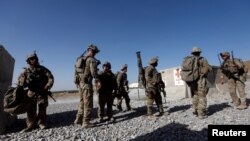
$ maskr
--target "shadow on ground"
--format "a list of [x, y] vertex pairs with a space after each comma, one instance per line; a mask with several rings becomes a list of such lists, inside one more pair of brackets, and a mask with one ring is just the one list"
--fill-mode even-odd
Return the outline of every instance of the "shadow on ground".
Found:
[[150, 133], [136, 137], [136, 138], [129, 140], [132, 141], [207, 141], [207, 134], [208, 130], [205, 128], [200, 131], [193, 131], [187, 128], [188, 126], [188, 125], [177, 123], [171, 123]]
[[[47, 115], [47, 127], [50, 128], [55, 128], [67, 126], [75, 124], [74, 123], [75, 117], [76, 119], [77, 110], [73, 110], [75, 111], [69, 111], [58, 113], [51, 114]], [[23, 119], [17, 119], [17, 120], [13, 125], [11, 128], [7, 129], [6, 133], [10, 133], [19, 132], [23, 129], [26, 128], [26, 117]], [[97, 118], [97, 108], [94, 108], [93, 111], [93, 118]]]
[[225, 108], [230, 107], [232, 107], [226, 102], [223, 103], [211, 105], [207, 108], [208, 114], [206, 115], [210, 116], [216, 113], [217, 112], [221, 111]]
[[180, 111], [185, 111], [191, 108], [191, 105], [189, 104], [187, 105], [175, 106], [169, 109], [168, 112], [171, 113], [177, 112]]

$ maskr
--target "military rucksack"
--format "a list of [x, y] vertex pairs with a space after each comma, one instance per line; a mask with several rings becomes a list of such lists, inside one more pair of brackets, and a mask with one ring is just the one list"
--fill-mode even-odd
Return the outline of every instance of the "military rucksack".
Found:
[[27, 94], [27, 90], [23, 90], [25, 89], [21, 86], [16, 86], [18, 87], [9, 87], [4, 96], [4, 111], [12, 114], [15, 115], [21, 114], [26, 112], [28, 108], [30, 103]]
[[238, 68], [237, 72], [238, 70], [239, 75], [243, 75], [243, 77], [245, 80], [246, 82], [247, 77], [248, 69], [245, 64], [242, 60], [238, 58], [234, 58], [233, 61], [237, 67]]
[[80, 56], [79, 58], [78, 56], [75, 66], [75, 71], [78, 73], [83, 73], [86, 65], [86, 61], [87, 57], [85, 56]]
[[199, 69], [199, 60], [203, 58], [202, 57], [198, 57], [200, 58], [193, 56], [188, 56], [184, 58], [183, 63], [182, 61], [180, 76], [181, 74], [181, 79], [186, 82], [191, 82], [196, 81], [199, 77], [200, 74]]

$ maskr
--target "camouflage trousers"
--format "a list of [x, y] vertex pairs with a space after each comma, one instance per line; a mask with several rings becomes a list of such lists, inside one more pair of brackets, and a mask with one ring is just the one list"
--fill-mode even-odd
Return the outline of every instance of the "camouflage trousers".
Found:
[[74, 121], [77, 121], [79, 123], [89, 123], [89, 122], [91, 119], [91, 115], [93, 107], [93, 88], [91, 86], [85, 87], [87, 86], [82, 86], [79, 91], [80, 95], [80, 102], [78, 107], [78, 111], [76, 116], [76, 120]]
[[187, 84], [190, 86], [192, 97], [192, 103], [193, 113], [199, 116], [204, 116], [208, 113], [206, 113], [207, 104], [207, 100], [206, 96], [208, 92], [209, 89], [208, 88], [206, 82], [206, 78], [202, 78], [198, 79], [198, 81], [190, 83], [191, 84]]
[[[244, 105], [246, 105], [246, 97], [245, 88], [245, 84], [242, 82], [244, 82], [243, 78], [241, 81], [241, 78], [239, 82], [239, 80], [236, 80], [232, 78], [231, 77], [228, 81], [229, 92], [232, 100], [233, 101], [233, 105], [237, 107], [238, 106], [241, 104]], [[236, 91], [238, 90], [239, 96], [239, 98]]]
[[107, 105], [107, 114], [108, 118], [111, 118], [113, 115], [112, 111], [114, 110], [112, 110], [113, 102], [112, 91], [100, 91], [98, 97], [98, 116], [99, 118], [103, 118], [105, 113], [104, 108], [105, 110], [105, 105]]
[[131, 109], [130, 103], [130, 99], [128, 93], [128, 91], [127, 93], [124, 89], [124, 91], [119, 91], [119, 95], [118, 93], [116, 97], [117, 99], [117, 106], [118, 108], [122, 108], [122, 101], [123, 99], [122, 98], [126, 99], [125, 100], [126, 106], [128, 111], [129, 110]]
[[[28, 129], [29, 128], [33, 128], [36, 124], [40, 125], [41, 124], [46, 125], [46, 112], [48, 104], [48, 96], [46, 95], [39, 95], [31, 97], [30, 96], [30, 101], [29, 105], [30, 105], [28, 109], [27, 110], [27, 117], [26, 121]], [[38, 115], [37, 112], [37, 107], [38, 109]]]
[[148, 115], [152, 115], [153, 113], [153, 103], [155, 102], [160, 113], [165, 112], [163, 111], [162, 98], [160, 92], [157, 88], [148, 88], [146, 92], [147, 98], [147, 113]]

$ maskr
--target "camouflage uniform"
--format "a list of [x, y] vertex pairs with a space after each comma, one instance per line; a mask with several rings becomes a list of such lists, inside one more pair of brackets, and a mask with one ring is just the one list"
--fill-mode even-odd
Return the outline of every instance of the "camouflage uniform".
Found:
[[[46, 111], [48, 104], [48, 90], [52, 87], [54, 82], [54, 78], [50, 70], [43, 66], [39, 65], [38, 59], [37, 55], [34, 53], [27, 57], [27, 63], [31, 65], [23, 71], [18, 78], [18, 83], [20, 86], [27, 87], [29, 89], [27, 94], [30, 99], [29, 101], [31, 102], [29, 107], [27, 111], [27, 118], [26, 123], [27, 121], [27, 128], [23, 131], [28, 131], [34, 128], [37, 121], [37, 123], [42, 130], [46, 127]], [[32, 62], [32, 60], [36, 60], [36, 64], [32, 67], [30, 62]], [[37, 104], [38, 106], [38, 116], [36, 112], [37, 110]]]
[[[99, 80], [101, 84], [101, 88], [97, 91], [99, 92], [98, 99], [98, 105], [99, 103], [98, 111], [98, 115], [101, 123], [102, 121], [103, 123], [104, 112], [105, 114], [104, 109], [105, 105], [107, 104], [107, 112], [108, 120], [114, 120], [113, 115], [112, 109], [113, 103], [113, 97], [112, 92], [117, 90], [117, 83], [114, 75], [111, 70], [111, 64], [108, 62], [107, 62], [103, 64], [103, 71], [100, 71], [99, 74]], [[105, 67], [106, 65], [106, 69]]]
[[207, 115], [206, 109], [207, 105], [207, 100], [206, 96], [208, 92], [209, 88], [207, 87], [207, 83], [206, 81], [208, 73], [212, 70], [211, 66], [209, 65], [207, 60], [204, 58], [200, 56], [201, 50], [200, 48], [196, 47], [195, 46], [192, 50], [192, 53], [195, 58], [196, 56], [198, 60], [199, 72], [199, 77], [196, 81], [187, 83], [190, 87], [192, 96], [192, 102], [193, 114], [198, 116], [200, 118], [205, 118]]
[[82, 127], [85, 128], [93, 127], [94, 126], [91, 122], [90, 124], [91, 117], [91, 113], [93, 106], [93, 86], [92, 82], [93, 78], [97, 81], [98, 81], [98, 77], [97, 68], [98, 62], [94, 57], [94, 55], [99, 52], [99, 50], [96, 46], [91, 44], [88, 48], [88, 53], [91, 52], [95, 54], [87, 57], [85, 67], [83, 73], [78, 73], [79, 79], [78, 81], [79, 83], [80, 103], [78, 109], [78, 110], [75, 121], [74, 123], [78, 124], [82, 124]]
[[[246, 109], [247, 107], [246, 101], [245, 84], [246, 79], [244, 75], [245, 71], [242, 65], [235, 59], [234, 60], [230, 59], [230, 53], [228, 52], [222, 52], [224, 53], [220, 53], [220, 54], [224, 61], [223, 62], [221, 66], [222, 72], [228, 79], [228, 83], [229, 91], [231, 98], [233, 102], [234, 107], [240, 109]], [[236, 89], [238, 89], [239, 97], [237, 96]]]
[[121, 70], [122, 71], [118, 73], [117, 80], [118, 91], [117, 98], [117, 108], [120, 110], [122, 110], [122, 96], [125, 100], [127, 109], [126, 109], [127, 111], [131, 110], [130, 101], [130, 99], [128, 93], [129, 88], [128, 84], [127, 75], [126, 70], [127, 72], [127, 65], [125, 64], [126, 65], [122, 65]]
[[146, 87], [147, 103], [147, 114], [148, 116], [152, 116], [153, 114], [153, 104], [154, 100], [157, 106], [159, 111], [159, 115], [162, 115], [164, 112], [162, 102], [162, 98], [161, 96], [159, 87], [160, 87], [162, 80], [159, 80], [160, 78], [159, 72], [157, 71], [155, 67], [158, 65], [158, 58], [153, 58], [149, 61], [149, 65], [145, 70]]

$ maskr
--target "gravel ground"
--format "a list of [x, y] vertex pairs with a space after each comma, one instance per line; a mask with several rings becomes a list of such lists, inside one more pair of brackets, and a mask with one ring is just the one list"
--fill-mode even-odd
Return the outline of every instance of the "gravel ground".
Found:
[[[204, 119], [199, 119], [192, 114], [191, 103], [191, 98], [174, 101], [169, 101], [164, 104], [164, 110], [170, 113], [169, 114], [165, 114], [161, 117], [150, 119], [145, 116], [146, 112], [146, 104], [144, 99], [140, 101], [132, 99], [131, 104], [133, 108], [133, 111], [125, 112], [120, 112], [115, 111], [116, 122], [112, 123], [105, 122], [101, 124], [98, 123], [98, 119], [96, 113], [97, 111], [96, 104], [94, 105], [93, 122], [97, 123], [96, 127], [88, 129], [84, 129], [79, 125], [74, 125], [73, 123], [77, 110], [78, 102], [74, 100], [69, 100], [70, 102], [51, 103], [48, 108], [48, 117], [47, 122], [50, 128], [43, 130], [37, 129], [27, 133], [19, 133], [26, 126], [25, 123], [26, 114], [20, 115], [14, 127], [8, 130], [6, 134], [0, 136], [0, 140], [13, 141], [24, 141], [28, 140], [49, 141], [55, 141], [74, 140], [79, 141], [83, 140], [90, 141], [124, 141], [128, 140], [137, 141], [149, 140], [151, 141], [155, 140], [178, 141], [200, 141], [207, 140], [207, 131], [208, 125], [227, 124], [243, 124], [245, 125], [250, 123], [250, 108], [243, 110], [234, 110], [231, 106], [229, 94], [213, 94], [208, 96], [208, 118]], [[248, 80], [246, 91], [247, 92], [248, 104], [250, 103], [249, 90], [250, 92], [250, 84]], [[126, 105], [123, 103], [124, 109]]]

